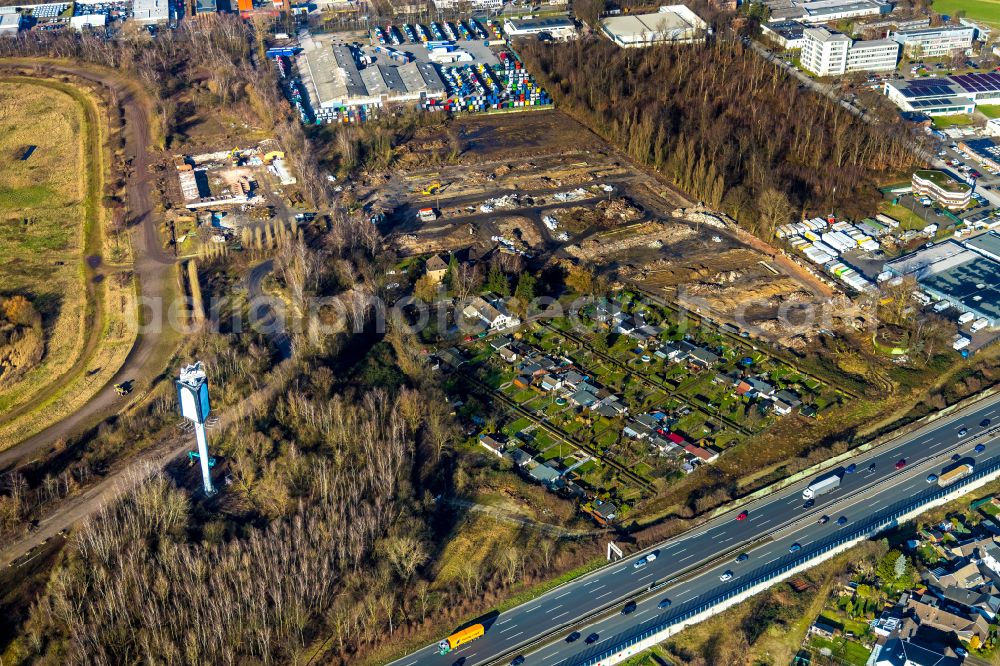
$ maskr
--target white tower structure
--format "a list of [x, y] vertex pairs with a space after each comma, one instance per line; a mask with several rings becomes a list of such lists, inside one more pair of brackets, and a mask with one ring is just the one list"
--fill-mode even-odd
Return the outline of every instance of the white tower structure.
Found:
[[181, 415], [193, 423], [198, 447], [198, 455], [202, 472], [204, 489], [207, 496], [214, 494], [215, 490], [212, 484], [210, 473], [210, 461], [205, 424], [210, 412], [210, 407], [207, 377], [201, 362], [183, 367], [176, 382], [180, 407]]

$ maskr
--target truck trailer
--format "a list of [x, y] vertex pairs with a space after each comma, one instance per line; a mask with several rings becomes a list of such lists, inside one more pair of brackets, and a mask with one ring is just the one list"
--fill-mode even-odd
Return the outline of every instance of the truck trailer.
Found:
[[973, 473], [974, 467], [972, 463], [963, 463], [941, 474], [938, 478], [938, 486], [945, 487]]
[[474, 624], [449, 636], [438, 643], [439, 653], [444, 656], [459, 646], [477, 639], [484, 635], [484, 626], [481, 624]]
[[804, 490], [802, 494], [803, 498], [807, 500], [812, 499], [816, 497], [833, 491], [837, 489], [841, 482], [841, 477], [837, 473], [820, 477], [811, 482]]

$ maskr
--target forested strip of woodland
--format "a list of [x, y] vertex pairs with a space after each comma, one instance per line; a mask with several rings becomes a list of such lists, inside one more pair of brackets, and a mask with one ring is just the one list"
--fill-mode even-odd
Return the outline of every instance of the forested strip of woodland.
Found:
[[908, 142], [913, 141], [900, 122], [869, 125], [816, 93], [799, 89], [799, 82], [739, 43], [720, 39], [704, 45], [622, 49], [606, 40], [589, 39], [559, 45], [528, 41], [516, 45], [530, 70], [537, 75], [562, 108], [638, 161], [654, 167], [695, 198], [726, 211], [752, 231], [768, 239], [776, 226], [802, 211], [814, 215], [832, 210], [851, 216], [871, 214], [879, 198], [876, 186], [905, 172], [915, 161]]

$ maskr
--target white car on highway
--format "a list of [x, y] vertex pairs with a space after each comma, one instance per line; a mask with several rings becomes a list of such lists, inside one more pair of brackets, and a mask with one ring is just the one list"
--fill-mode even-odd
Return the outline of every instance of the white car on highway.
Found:
[[733, 578], [733, 574], [731, 571], [727, 571], [720, 575], [720, 581], [727, 581], [732, 579]]

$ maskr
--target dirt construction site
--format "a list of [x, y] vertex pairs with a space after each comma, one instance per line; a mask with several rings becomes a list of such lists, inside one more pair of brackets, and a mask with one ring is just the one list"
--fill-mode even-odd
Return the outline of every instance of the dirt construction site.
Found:
[[[613, 282], [635, 285], [667, 300], [687, 300], [690, 308], [793, 347], [806, 344], [815, 324], [806, 320], [801, 328], [777, 323], [778, 314], [832, 296], [828, 287], [769, 246], [739, 230], [731, 219], [691, 202], [669, 184], [642, 170], [576, 121], [556, 110], [455, 119], [447, 129], [421, 128], [399, 151], [398, 166], [387, 181], [378, 183], [363, 200], [387, 214], [383, 229], [401, 256], [444, 254], [475, 247], [477, 257], [496, 252], [519, 254], [535, 268], [555, 261], [572, 262], [608, 276]], [[458, 137], [462, 151], [450, 160], [432, 159], [448, 141]]]

